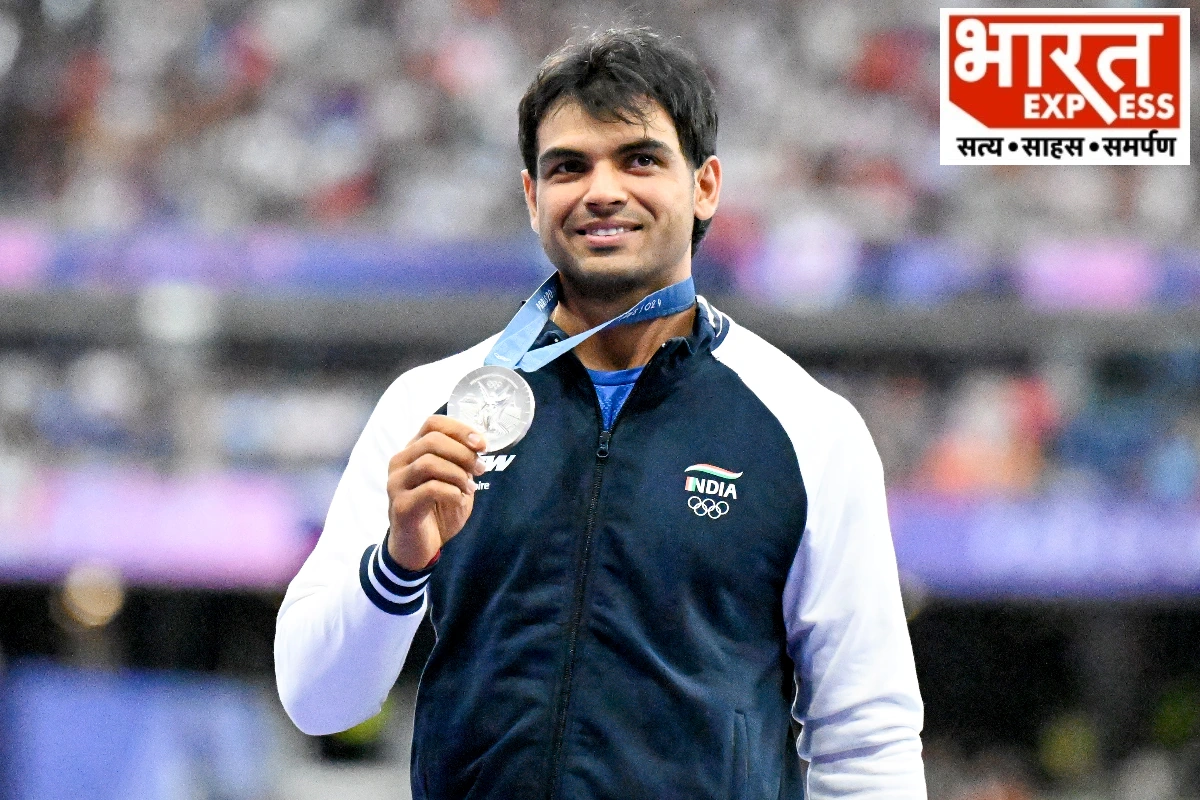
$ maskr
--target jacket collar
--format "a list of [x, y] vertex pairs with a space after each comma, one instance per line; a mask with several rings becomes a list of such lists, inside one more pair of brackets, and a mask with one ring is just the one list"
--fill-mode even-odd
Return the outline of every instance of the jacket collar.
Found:
[[[720, 344], [728, 332], [730, 321], [725, 315], [710, 304], [703, 296], [697, 295], [697, 300], [692, 331], [688, 336], [674, 337], [666, 341], [663, 346], [665, 352], [663, 356], [673, 364], [683, 359], [710, 351]], [[568, 334], [552, 321], [548, 320], [530, 349], [534, 349], [553, 344], [568, 338]]]

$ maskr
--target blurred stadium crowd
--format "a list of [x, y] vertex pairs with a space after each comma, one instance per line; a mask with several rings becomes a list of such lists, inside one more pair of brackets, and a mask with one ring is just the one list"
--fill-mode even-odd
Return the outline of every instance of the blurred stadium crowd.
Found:
[[[993, 301], [1050, 315], [1189, 315], [1200, 298], [1199, 172], [1193, 167], [956, 168], [938, 166], [938, 7], [918, 0], [880, 2], [680, 0], [641, 9], [621, 3], [474, 0], [0, 0], [0, 306], [23, 293], [140, 292], [165, 284], [284, 297], [369, 297], [527, 294], [544, 269], [519, 193], [515, 106], [541, 57], [574, 32], [622, 20], [679, 34], [704, 60], [721, 99], [722, 205], [696, 263], [700, 291], [794, 314], [855, 314], [885, 307], [936, 312]], [[112, 343], [82, 328], [41, 337], [19, 331], [0, 341], [0, 572], [11, 585], [0, 593], [0, 644], [11, 656], [40, 655], [93, 666], [128, 663], [242, 673], [260, 684], [202, 684], [176, 677], [82, 682], [75, 673], [22, 666], [0, 683], [0, 712], [12, 740], [28, 743], [11, 762], [13, 797], [71, 797], [53, 766], [79, 754], [55, 735], [79, 698], [130, 729], [117, 748], [134, 771], [93, 797], [365, 797], [403, 785], [403, 749], [370, 747], [379, 737], [400, 739], [411, 685], [397, 691], [401, 714], [313, 750], [271, 719], [269, 613], [235, 637], [208, 636], [205, 657], [158, 658], [138, 626], [222, 626], [179, 599], [137, 603], [137, 583], [276, 592], [310, 546], [345, 458], [381, 390], [404, 367], [428, 356], [396, 344], [318, 349], [287, 341], [253, 352], [213, 349], [201, 337]], [[1200, 573], [1187, 587], [1148, 609], [1086, 600], [1055, 584], [1030, 598], [979, 608], [914, 581], [908, 588], [914, 639], [930, 712], [927, 760], [931, 800], [1176, 800], [1200, 797]], [[1075, 342], [1030, 342], [1020, 355], [901, 351], [883, 337], [846, 351], [800, 347], [796, 357], [863, 411], [898, 497], [932, 497], [951, 511], [980, 498], [1034, 504], [1058, 495], [1129, 504], [1200, 526], [1200, 344], [1194, 336], [1167, 350], [1129, 345], [1076, 358]], [[146, 573], [86, 571], [57, 586], [87, 536]], [[386, 772], [314, 772], [315, 754], [384, 757]], [[186, 572], [190, 562], [221, 558], [222, 576]], [[1161, 559], [1199, 565], [1200, 553], [1167, 551]], [[237, 517], [254, 520], [223, 540], [216, 530]], [[78, 524], [100, 502], [114, 519]], [[178, 544], [186, 531], [211, 549]], [[292, 772], [284, 785], [262, 763]], [[142, 701], [154, 724], [131, 715]]]
[[[729, 286], [788, 302], [820, 306], [858, 295], [921, 302], [962, 295], [1021, 293], [1050, 302], [1098, 302], [1126, 307], [1159, 300], [1186, 302], [1200, 297], [1200, 268], [1194, 255], [1197, 179], [1191, 168], [1106, 167], [963, 169], [937, 165], [938, 38], [935, 5], [912, 0], [861, 6], [847, 3], [686, 0], [638, 11], [620, 4], [323, 0], [49, 0], [10, 4], [0, 12], [0, 74], [4, 75], [0, 176], [6, 213], [68, 230], [123, 232], [164, 224], [224, 232], [254, 225], [378, 232], [423, 239], [506, 238], [527, 230], [516, 177], [515, 106], [539, 58], [581, 25], [635, 18], [677, 33], [703, 57], [718, 88], [722, 116], [719, 149], [728, 176], [707, 251]], [[1104, 257], [1116, 244], [1123, 258]]]
[[[929, 490], [943, 495], [1032, 497], [1056, 491], [1090, 490], [1149, 500], [1160, 506], [1194, 507], [1200, 499], [1200, 353], [1108, 358], [1091, 378], [1049, 368], [1041, 372], [993, 367], [949, 373], [925, 370], [912, 363], [884, 370], [850, 368], [818, 370], [818, 377], [857, 404], [873, 432], [893, 489]], [[263, 466], [291, 470], [340, 467], [390, 376], [361, 373], [343, 378], [229, 369], [220, 385], [195, 385], [182, 403], [196, 416], [181, 420], [176, 415], [181, 399], [170, 384], [162, 384], [145, 354], [133, 349], [91, 349], [64, 360], [55, 353], [0, 353], [0, 442], [11, 461], [43, 466], [97, 463], [140, 463], [168, 469], [184, 460], [192, 468], [255, 469]]]

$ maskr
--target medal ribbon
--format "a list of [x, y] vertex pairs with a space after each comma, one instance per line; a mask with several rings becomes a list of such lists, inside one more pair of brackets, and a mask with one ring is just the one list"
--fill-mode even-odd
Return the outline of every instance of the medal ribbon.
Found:
[[561, 288], [557, 272], [546, 280], [521, 308], [506, 327], [484, 361], [487, 366], [504, 366], [529, 372], [536, 371], [606, 327], [647, 321], [681, 312], [691, 307], [696, 297], [693, 281], [691, 277], [650, 294], [619, 316], [560, 342], [535, 349], [529, 349], [540, 334], [559, 301]]

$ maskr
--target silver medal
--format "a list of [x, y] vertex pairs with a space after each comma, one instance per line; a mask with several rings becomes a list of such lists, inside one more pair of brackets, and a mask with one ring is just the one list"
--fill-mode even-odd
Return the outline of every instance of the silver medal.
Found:
[[447, 415], [479, 429], [485, 436], [489, 453], [505, 449], [519, 442], [530, 428], [534, 415], [534, 395], [528, 383], [515, 370], [499, 366], [485, 366], [472, 371], [462, 378], [453, 390], [447, 405]]

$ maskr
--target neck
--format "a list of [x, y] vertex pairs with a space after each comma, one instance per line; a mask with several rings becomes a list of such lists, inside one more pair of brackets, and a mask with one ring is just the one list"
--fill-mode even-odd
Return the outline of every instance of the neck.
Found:
[[[573, 351], [587, 369], [611, 371], [644, 366], [664, 342], [678, 336], [685, 336], [691, 333], [696, 311], [694, 306], [679, 313], [643, 322], [609, 327], [592, 336], [576, 347]], [[614, 300], [599, 301], [582, 297], [563, 282], [563, 296], [552, 314], [552, 320], [569, 335], [575, 335], [616, 317], [630, 308], [647, 294], [661, 287], [652, 287], [643, 293]]]

